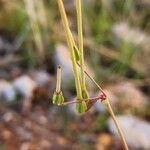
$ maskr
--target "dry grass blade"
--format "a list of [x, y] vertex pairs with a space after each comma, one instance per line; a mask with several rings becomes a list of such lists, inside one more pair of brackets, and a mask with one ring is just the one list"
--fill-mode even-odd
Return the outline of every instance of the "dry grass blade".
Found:
[[33, 33], [35, 44], [37, 48], [39, 57], [42, 58], [43, 58], [44, 50], [44, 48], [42, 40], [42, 36], [41, 34], [39, 25], [37, 21], [37, 17], [35, 9], [36, 2], [35, 4], [34, 0], [24, 0], [25, 6], [26, 11], [28, 16], [31, 27]]

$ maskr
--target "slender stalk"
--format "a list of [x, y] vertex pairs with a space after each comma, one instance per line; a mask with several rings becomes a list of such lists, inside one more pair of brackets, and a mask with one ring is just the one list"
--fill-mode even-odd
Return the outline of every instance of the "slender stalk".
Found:
[[118, 122], [119, 121], [117, 121], [111, 106], [109, 100], [108, 99], [101, 102], [107, 107], [107, 108], [112, 118], [117, 129], [123, 144], [125, 150], [128, 150], [128, 146], [125, 139], [121, 128]]
[[[84, 72], [91, 80], [97, 87], [102, 93], [106, 95], [104, 91], [103, 90], [95, 80], [85, 69]], [[81, 64], [77, 63], [79, 67], [81, 66], [79, 65]]]
[[71, 55], [72, 64], [74, 73], [76, 87], [77, 93], [77, 97], [78, 99], [82, 99], [81, 88], [80, 82], [77, 70], [76, 62], [75, 58], [73, 45], [72, 38], [70, 35], [71, 35], [71, 31], [70, 30], [69, 25], [66, 14], [63, 2], [62, 0], [57, 0], [58, 5], [60, 12], [64, 28], [65, 32], [66, 32], [66, 36], [69, 49], [70, 49]]
[[83, 44], [83, 36], [82, 21], [82, 11], [81, 4], [81, 0], [76, 0], [76, 5], [77, 17], [78, 35], [78, 39], [79, 49], [81, 56], [80, 62], [81, 68], [81, 86], [82, 90], [85, 90], [86, 91], [85, 77], [84, 70], [84, 59]]
[[76, 46], [76, 43], [75, 42], [72, 34], [70, 30], [70, 35], [72, 42], [73, 46]]
[[60, 92], [61, 86], [61, 68], [62, 67], [58, 66], [57, 71], [57, 78], [56, 87], [56, 91], [57, 93]]
[[[126, 150], [128, 150], [128, 146], [124, 137], [123, 133], [119, 124], [116, 119], [115, 115], [112, 108], [108, 99], [105, 100], [101, 102], [105, 105], [109, 112], [113, 120], [119, 134], [122, 141], [123, 145], [125, 149]], [[84, 72], [92, 81], [104, 95], [106, 95], [104, 91], [103, 90], [99, 85], [94, 79], [92, 76], [91, 78], [91, 76], [88, 72], [84, 70]], [[78, 66], [81, 66], [78, 64], [77, 62]]]

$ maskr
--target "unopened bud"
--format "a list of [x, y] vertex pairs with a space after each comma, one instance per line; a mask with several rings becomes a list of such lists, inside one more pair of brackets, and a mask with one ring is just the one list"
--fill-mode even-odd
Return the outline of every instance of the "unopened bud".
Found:
[[82, 113], [86, 112], [87, 108], [86, 102], [84, 101], [80, 101], [82, 102], [78, 102], [76, 105], [76, 109], [78, 113]]
[[62, 91], [58, 92], [55, 92], [53, 95], [53, 99], [52, 97], [53, 104], [60, 105], [62, 105], [64, 102], [64, 97]]
[[89, 97], [88, 92], [86, 90], [82, 90], [82, 95], [83, 99], [88, 99]]

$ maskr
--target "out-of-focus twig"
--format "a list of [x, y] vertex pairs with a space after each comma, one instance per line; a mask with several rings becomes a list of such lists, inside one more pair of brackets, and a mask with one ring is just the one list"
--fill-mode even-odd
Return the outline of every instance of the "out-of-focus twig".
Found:
[[2, 58], [0, 56], [0, 68], [2, 68], [8, 66], [9, 64], [16, 63], [20, 62], [22, 60], [21, 57], [13, 56], [15, 55], [12, 54], [8, 55]]

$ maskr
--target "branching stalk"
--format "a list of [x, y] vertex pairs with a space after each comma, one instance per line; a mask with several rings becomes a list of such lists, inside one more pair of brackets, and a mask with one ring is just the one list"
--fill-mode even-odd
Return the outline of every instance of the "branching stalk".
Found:
[[[106, 107], [110, 114], [113, 120], [119, 134], [122, 141], [123, 145], [125, 149], [126, 150], [128, 150], [128, 146], [124, 137], [123, 133], [119, 124], [117, 120], [116, 119], [115, 115], [108, 99], [104, 100], [102, 102]], [[104, 95], [105, 96], [106, 96], [105, 92], [103, 90], [99, 85], [94, 79], [88, 72], [84, 70], [84, 72], [91, 80], [97, 87]], [[78, 65], [80, 66], [79, 63]]]
[[[80, 104], [78, 103], [86, 102], [90, 102], [87, 100], [92, 100], [92, 101], [101, 99], [101, 102], [105, 105], [109, 112], [112, 118], [120, 136], [125, 150], [128, 150], [128, 147], [126, 142], [122, 131], [117, 121], [111, 106], [104, 91], [103, 90], [95, 80], [89, 74], [84, 68], [84, 61], [83, 42], [83, 38], [82, 23], [81, 0], [76, 0], [77, 19], [78, 25], [78, 36], [79, 50], [81, 54], [80, 64], [76, 63], [75, 55], [74, 52], [74, 48], [75, 42], [74, 42], [72, 34], [70, 30], [69, 25], [66, 14], [64, 6], [62, 0], [57, 0], [64, 28], [69, 49], [70, 49], [72, 63], [74, 74], [76, 87], [77, 93], [77, 101], [65, 102], [67, 103], [62, 102], [65, 100], [60, 100], [62, 101], [57, 104], [61, 105], [65, 105], [75, 103]], [[102, 93], [103, 94], [98, 97], [87, 99], [83, 99], [82, 90], [86, 90], [85, 78], [85, 74], [89, 77]], [[81, 70], [81, 83], [80, 81], [77, 70], [77, 64], [78, 64]], [[58, 84], [56, 88], [60, 89], [60, 87]], [[78, 105], [84, 107], [82, 106], [86, 107], [83, 105]], [[82, 109], [80, 108], [81, 111], [82, 113]], [[88, 106], [86, 109], [88, 110]]]

